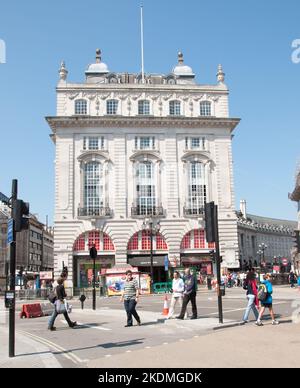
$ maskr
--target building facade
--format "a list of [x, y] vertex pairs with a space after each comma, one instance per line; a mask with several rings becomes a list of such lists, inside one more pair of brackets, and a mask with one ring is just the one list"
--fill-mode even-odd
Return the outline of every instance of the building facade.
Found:
[[[298, 210], [297, 217], [297, 227], [295, 227], [295, 230], [300, 230], [300, 169], [299, 167], [297, 174], [296, 173], [295, 187], [292, 193], [289, 194], [289, 199], [296, 202], [297, 204], [297, 212]], [[294, 267], [298, 274], [300, 274], [300, 252], [294, 247], [293, 246], [292, 256]]]
[[[17, 232], [16, 251], [16, 270], [18, 271], [22, 270], [33, 276], [37, 275], [42, 271], [53, 271], [54, 265], [53, 266], [54, 258], [53, 250], [54, 244], [53, 229], [42, 224], [34, 215], [30, 215], [29, 224], [29, 228], [18, 233]], [[1, 288], [6, 284], [6, 275], [9, 265], [9, 247], [7, 244], [7, 225], [11, 212], [9, 207], [1, 203], [0, 208], [0, 266]]]
[[[251, 267], [261, 267], [261, 269], [273, 270], [273, 266], [279, 266], [281, 271], [289, 271], [291, 268], [292, 260], [293, 234], [297, 223], [293, 221], [269, 218], [246, 213], [246, 201], [242, 199], [239, 213], [237, 211], [238, 221], [238, 234], [239, 244], [240, 268], [245, 270]], [[284, 266], [285, 258], [289, 262]]]
[[51, 136], [56, 148], [55, 167], [55, 212], [54, 263], [57, 276], [64, 265], [68, 267], [71, 286], [80, 287], [91, 268], [88, 249], [94, 244], [98, 251], [97, 267], [102, 268], [128, 264], [138, 267], [140, 271], [149, 272], [149, 258], [151, 247], [151, 231], [153, 235], [154, 282], [165, 280], [164, 263], [167, 255], [169, 266], [194, 265], [200, 270], [210, 272], [212, 268], [209, 252], [212, 246], [207, 243], [205, 237], [204, 202], [214, 201], [218, 205], [220, 241], [224, 267], [236, 268], [238, 264], [238, 246], [236, 213], [234, 207], [234, 197], [231, 142], [233, 131], [240, 119], [229, 118], [228, 101], [229, 91], [224, 82], [224, 72], [219, 65], [216, 85], [199, 85], [191, 68], [184, 64], [182, 53], [178, 53], [178, 63], [168, 75], [147, 75], [111, 72], [101, 60], [101, 52], [97, 50], [95, 63], [89, 65], [85, 73], [85, 81], [81, 83], [68, 83], [65, 63], [61, 65], [57, 89], [57, 115], [46, 118], [52, 131]]

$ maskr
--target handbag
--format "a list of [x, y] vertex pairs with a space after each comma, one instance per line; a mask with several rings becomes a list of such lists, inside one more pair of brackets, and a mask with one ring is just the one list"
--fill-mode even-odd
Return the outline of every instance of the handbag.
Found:
[[65, 299], [64, 302], [62, 302], [59, 300], [58, 299], [55, 303], [56, 307], [56, 312], [59, 314], [63, 314], [67, 312], [69, 315], [72, 311], [72, 305], [70, 305]]

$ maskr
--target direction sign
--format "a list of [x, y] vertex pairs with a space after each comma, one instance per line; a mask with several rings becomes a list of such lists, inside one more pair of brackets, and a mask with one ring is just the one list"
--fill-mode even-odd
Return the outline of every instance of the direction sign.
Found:
[[9, 244], [13, 242], [13, 225], [14, 221], [12, 218], [8, 220], [7, 238], [7, 244]]

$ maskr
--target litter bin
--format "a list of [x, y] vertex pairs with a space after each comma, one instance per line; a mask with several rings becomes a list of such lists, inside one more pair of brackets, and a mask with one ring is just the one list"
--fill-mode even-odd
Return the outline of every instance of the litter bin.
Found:
[[207, 277], [207, 286], [208, 290], [211, 290], [212, 288], [211, 277]]

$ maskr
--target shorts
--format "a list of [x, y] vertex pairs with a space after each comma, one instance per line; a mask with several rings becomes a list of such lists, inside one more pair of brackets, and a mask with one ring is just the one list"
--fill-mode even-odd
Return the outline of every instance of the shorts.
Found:
[[264, 302], [261, 303], [263, 307], [272, 308], [272, 303], [262, 303]]

